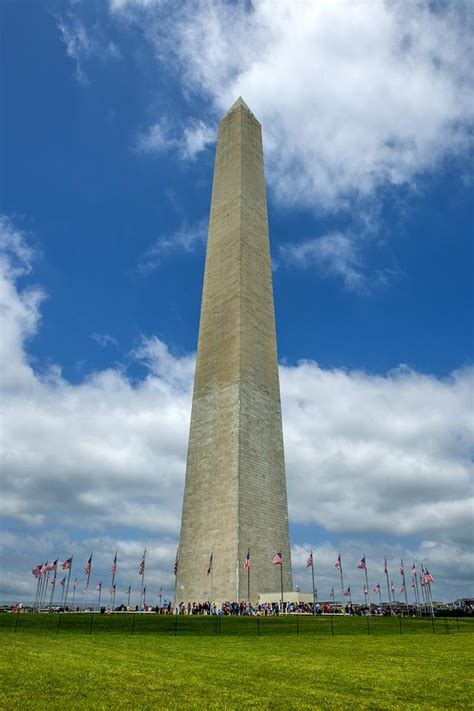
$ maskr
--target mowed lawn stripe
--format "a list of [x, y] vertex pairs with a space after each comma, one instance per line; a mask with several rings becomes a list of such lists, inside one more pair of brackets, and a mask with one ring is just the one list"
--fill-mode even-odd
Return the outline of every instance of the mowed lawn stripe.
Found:
[[57, 636], [26, 631], [16, 635], [4, 630], [0, 635], [2, 650], [1, 709], [35, 708], [152, 709], [170, 708], [341, 709], [349, 707], [360, 709], [472, 709], [473, 699], [470, 666], [473, 650], [473, 637], [469, 635], [373, 637], [350, 636], [312, 638], [279, 636], [271, 638], [225, 637], [138, 637], [102, 634], [95, 637], [70, 633]]

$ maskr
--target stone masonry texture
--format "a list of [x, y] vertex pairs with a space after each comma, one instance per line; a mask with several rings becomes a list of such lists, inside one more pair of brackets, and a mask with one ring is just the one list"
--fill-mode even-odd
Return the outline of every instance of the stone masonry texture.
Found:
[[[287, 500], [273, 298], [261, 126], [240, 97], [221, 121], [218, 133], [203, 291], [179, 550], [179, 564], [176, 585], [176, 602], [246, 600], [248, 580], [243, 564], [249, 549], [252, 562], [250, 577], [250, 598], [255, 601], [260, 593], [280, 591], [280, 567], [271, 565], [276, 552], [282, 553], [284, 591], [292, 590]], [[213, 556], [213, 572], [206, 575], [211, 552]]]

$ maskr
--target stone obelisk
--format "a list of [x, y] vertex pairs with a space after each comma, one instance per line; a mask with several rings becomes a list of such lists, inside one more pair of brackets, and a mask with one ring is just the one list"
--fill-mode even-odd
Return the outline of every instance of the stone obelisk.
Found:
[[274, 311], [261, 126], [240, 97], [224, 117], [219, 126], [212, 195], [185, 485], [176, 586], [177, 603], [210, 600], [214, 602], [247, 600], [249, 577], [243, 566], [248, 551], [252, 562], [250, 570], [250, 598], [255, 601], [259, 593], [279, 592], [281, 583], [279, 565], [272, 565], [273, 555], [281, 552], [284, 591], [292, 590], [287, 500]]

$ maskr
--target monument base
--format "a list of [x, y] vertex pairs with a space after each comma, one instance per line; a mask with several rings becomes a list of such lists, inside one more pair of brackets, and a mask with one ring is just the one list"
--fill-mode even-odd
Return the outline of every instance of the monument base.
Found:
[[[283, 601], [286, 603], [306, 603], [313, 604], [313, 597], [312, 593], [297, 591], [283, 591]], [[280, 590], [279, 592], [265, 593], [259, 595], [259, 604], [272, 603], [280, 603], [282, 595]]]

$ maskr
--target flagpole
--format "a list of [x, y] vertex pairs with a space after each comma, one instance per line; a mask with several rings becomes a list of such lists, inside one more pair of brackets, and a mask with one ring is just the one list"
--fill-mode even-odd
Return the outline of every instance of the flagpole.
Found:
[[[63, 581], [62, 590], [61, 602], [60, 607], [63, 608], [64, 597], [65, 591], [64, 582]], [[62, 580], [64, 581], [64, 579]]]
[[46, 579], [48, 575], [48, 574], [45, 570], [42, 574], [41, 581], [39, 597], [38, 604], [38, 609], [42, 608], [43, 593]]
[[141, 578], [142, 578], [141, 583], [140, 609], [141, 611], [142, 603], [144, 609], [144, 591], [145, 587], [144, 583], [145, 577], [146, 553], [146, 548], [144, 549], [143, 560], [143, 568]]
[[343, 575], [343, 571], [342, 560], [340, 550], [339, 553], [339, 560], [340, 564], [339, 567], [341, 582], [342, 601], [341, 604], [344, 605], [344, 590]]
[[404, 569], [403, 561], [401, 558], [401, 571], [403, 583], [405, 602], [407, 611], [407, 615], [409, 611], [406, 585], [406, 581]]
[[67, 581], [65, 593], [64, 603], [64, 607], [66, 607], [70, 581], [71, 574], [72, 570], [72, 566], [73, 556], [71, 556]]
[[48, 587], [50, 575], [50, 571], [48, 571], [47, 574], [45, 581], [43, 592], [43, 598], [42, 607], [46, 609], [47, 602]]
[[85, 591], [85, 595], [84, 610], [86, 610], [87, 609], [88, 597], [89, 588], [91, 571], [92, 567], [92, 559], [93, 553], [92, 551], [88, 561], [88, 569], [86, 585]]
[[428, 608], [427, 603], [426, 596], [424, 588], [423, 579], [424, 571], [423, 566], [421, 566], [422, 574], [420, 578], [421, 595], [423, 604], [422, 605], [423, 609], [427, 612], [428, 612]]
[[54, 594], [55, 590], [57, 574], [57, 562], [54, 569], [54, 575], [52, 585], [51, 596], [50, 594], [49, 610], [51, 611]]
[[382, 606], [382, 602], [381, 591], [379, 583], [378, 585], [378, 589], [380, 601], [380, 605]]
[[427, 585], [429, 596], [430, 603], [431, 609], [431, 615], [433, 619], [434, 617], [434, 607], [432, 598], [431, 585], [429, 581], [427, 584]]
[[282, 560], [280, 564], [281, 578], [281, 612], [283, 615], [283, 564]]
[[[37, 577], [37, 588], [36, 592], [34, 605], [34, 609], [38, 610], [38, 602], [40, 586], [41, 578], [41, 572]], [[41, 567], [39, 567], [39, 570], [41, 570]]]
[[418, 586], [418, 582], [415, 564], [413, 560], [412, 571], [414, 570], [416, 572], [412, 573], [415, 583], [415, 596], [417, 601], [417, 605], [420, 606], [420, 596]]
[[[367, 594], [368, 608], [369, 616], [371, 613], [371, 605], [369, 591], [368, 576], [367, 569], [367, 565], [365, 562], [365, 566], [364, 568], [366, 584]], [[364, 559], [366, 562], [366, 557], [364, 552]]]
[[311, 549], [311, 563], [312, 579], [313, 601], [313, 615], [317, 614], [316, 613], [316, 595], [315, 588], [314, 569], [314, 565], [313, 552]]
[[174, 614], [176, 613], [177, 599], [177, 577], [179, 565], [179, 548], [178, 546], [176, 553], [174, 568], [175, 581], [174, 590], [173, 615]]
[[392, 612], [392, 607], [390, 589], [389, 578], [388, 573], [388, 569], [386, 557], [385, 556], [384, 563], [384, 571], [386, 578], [388, 594], [388, 601], [390, 612], [391, 614]]
[[117, 549], [115, 552], [114, 560], [112, 568], [112, 572], [111, 593], [111, 608], [112, 612], [114, 611], [115, 603], [115, 589], [116, 591], [115, 582], [116, 569], [117, 553]]
[[248, 593], [248, 603], [250, 609], [251, 598], [250, 597], [250, 564], [247, 569], [248, 577], [247, 583]]

